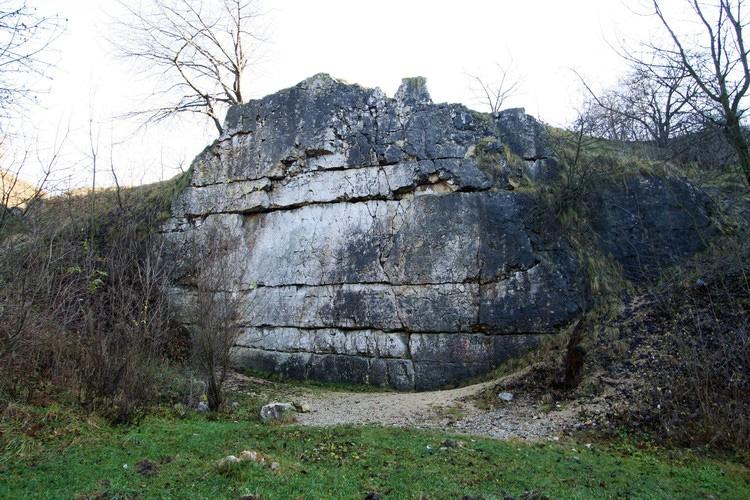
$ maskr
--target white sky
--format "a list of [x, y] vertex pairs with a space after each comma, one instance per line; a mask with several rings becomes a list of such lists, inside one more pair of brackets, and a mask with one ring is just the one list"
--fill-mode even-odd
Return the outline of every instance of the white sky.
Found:
[[[425, 76], [434, 102], [459, 102], [481, 110], [466, 73], [483, 75], [490, 80], [495, 62], [506, 63], [511, 59], [523, 82], [520, 91], [507, 105], [520, 107], [550, 123], [560, 125], [569, 121], [582, 95], [571, 67], [576, 69], [600, 86], [614, 83], [624, 66], [608, 44], [616, 41], [618, 33], [634, 39], [647, 37], [653, 30], [653, 20], [634, 14], [641, 0], [451, 0], [381, 0], [370, 2], [347, 0], [265, 0], [268, 39], [261, 61], [250, 70], [250, 93], [253, 99], [295, 84], [316, 73], [325, 72], [348, 81], [381, 88], [391, 96], [404, 76]], [[50, 90], [28, 117], [48, 148], [56, 132], [69, 126], [70, 132], [63, 161], [65, 184], [70, 187], [91, 184], [91, 167], [88, 150], [89, 117], [93, 117], [100, 143], [98, 177], [103, 184], [110, 184], [110, 142], [117, 143], [111, 155], [121, 183], [132, 185], [167, 178], [189, 165], [193, 157], [216, 138], [215, 128], [205, 123], [174, 121], [133, 134], [134, 124], [115, 117], [136, 108], [151, 88], [127, 64], [115, 59], [106, 38], [115, 4], [114, 0], [30, 0], [42, 13], [57, 14], [68, 19], [66, 33], [57, 43], [57, 66], [51, 73]]]

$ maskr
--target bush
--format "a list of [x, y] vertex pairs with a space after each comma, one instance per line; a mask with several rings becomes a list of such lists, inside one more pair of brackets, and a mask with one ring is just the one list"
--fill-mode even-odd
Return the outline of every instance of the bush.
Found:
[[20, 228], [5, 232], [0, 241], [0, 279], [4, 284], [0, 293], [0, 390], [9, 398], [32, 400], [51, 390], [65, 390], [85, 408], [103, 412], [111, 421], [124, 422], [138, 418], [146, 407], [158, 397], [157, 375], [168, 347], [176, 331], [164, 291], [168, 281], [170, 268], [163, 256], [162, 239], [158, 233], [180, 180], [128, 190], [99, 192], [85, 196], [67, 196], [47, 200], [26, 215]]
[[[237, 246], [237, 241], [231, 237], [230, 228], [207, 224], [203, 224], [207, 228], [200, 243], [195, 241], [186, 259], [188, 266], [186, 279], [192, 286], [194, 297], [188, 321], [192, 347], [192, 356], [194, 367], [205, 383], [208, 407], [212, 411], [220, 410], [224, 401], [223, 388], [231, 363], [231, 352], [238, 339], [241, 330], [236, 325], [240, 318], [241, 301], [237, 290], [232, 289], [233, 280], [244, 275], [242, 259], [231, 259]], [[238, 282], [235, 288], [241, 288]]]
[[652, 408], [656, 408], [654, 424], [667, 436], [681, 443], [745, 449], [750, 449], [750, 244], [744, 236], [724, 242], [720, 252], [713, 253], [696, 260], [690, 271], [674, 270], [664, 278], [662, 287], [656, 291], [657, 309], [664, 324], [665, 341], [674, 343], [672, 349], [666, 348], [661, 358], [662, 366], [651, 374], [653, 389], [649, 396]]

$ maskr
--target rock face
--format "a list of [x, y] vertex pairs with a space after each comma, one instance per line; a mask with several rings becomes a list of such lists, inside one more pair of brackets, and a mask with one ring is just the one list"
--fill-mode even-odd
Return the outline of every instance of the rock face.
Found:
[[[382, 385], [404, 390], [446, 387], [489, 370], [575, 319], [586, 306], [582, 272], [567, 241], [531, 195], [509, 190], [507, 166], [499, 158], [507, 146], [531, 165], [546, 158], [542, 125], [518, 109], [493, 117], [471, 111], [460, 105], [432, 104], [423, 78], [405, 79], [394, 99], [377, 90], [346, 84], [320, 74], [294, 87], [229, 110], [223, 136], [195, 159], [191, 183], [173, 205], [173, 218], [164, 230], [178, 260], [186, 261], [186, 247], [216, 230], [235, 243], [220, 259], [231, 275], [222, 288], [240, 298], [239, 341], [234, 351], [238, 366], [292, 377]], [[177, 277], [173, 297], [185, 312], [191, 309], [197, 284], [186, 273]]]
[[598, 235], [602, 248], [619, 262], [626, 278], [638, 282], [657, 277], [664, 268], [679, 263], [682, 259], [705, 249], [708, 243], [716, 235], [717, 230], [710, 217], [714, 204], [707, 195], [687, 183], [677, 179], [645, 176], [627, 178], [620, 183], [606, 185], [592, 195], [593, 207], [591, 214], [592, 226]]

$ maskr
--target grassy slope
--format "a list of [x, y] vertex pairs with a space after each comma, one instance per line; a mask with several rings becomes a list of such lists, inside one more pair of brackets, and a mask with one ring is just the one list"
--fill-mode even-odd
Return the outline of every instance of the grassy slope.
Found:
[[[214, 421], [195, 415], [182, 420], [171, 417], [150, 417], [137, 427], [111, 427], [93, 420], [85, 421], [53, 411], [34, 421], [44, 424], [20, 424], [24, 419], [0, 421], [0, 444], [4, 445], [0, 461], [0, 498], [70, 498], [80, 495], [102, 498], [237, 498], [242, 495], [261, 494], [263, 498], [362, 498], [372, 490], [388, 498], [461, 498], [465, 495], [492, 498], [532, 491], [558, 498], [624, 497], [655, 498], [693, 498], [711, 495], [720, 498], [750, 498], [750, 473], [746, 468], [726, 462], [685, 457], [677, 459], [623, 445], [594, 445], [591, 449], [572, 443], [528, 444], [456, 437], [464, 446], [440, 448], [448, 435], [437, 432], [366, 427], [302, 428], [295, 426], [273, 426], [227, 417]], [[277, 471], [256, 463], [243, 463], [225, 475], [217, 472], [213, 463], [221, 457], [247, 449], [259, 450], [281, 465]], [[161, 465], [158, 473], [147, 477], [135, 472], [137, 462], [143, 459], [158, 461], [167, 455], [174, 460]]]

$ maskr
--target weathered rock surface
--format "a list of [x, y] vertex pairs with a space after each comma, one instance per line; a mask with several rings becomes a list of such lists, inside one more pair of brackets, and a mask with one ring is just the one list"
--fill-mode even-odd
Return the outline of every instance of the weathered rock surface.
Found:
[[[237, 365], [290, 377], [365, 383], [420, 390], [448, 386], [490, 370], [508, 357], [516, 356], [576, 318], [586, 305], [582, 270], [561, 231], [532, 195], [512, 191], [502, 153], [507, 147], [542, 171], [559, 168], [548, 156], [542, 125], [518, 108], [490, 117], [453, 104], [432, 104], [423, 78], [405, 79], [395, 98], [387, 98], [380, 90], [345, 84], [325, 75], [317, 75], [296, 86], [228, 111], [224, 135], [194, 160], [191, 184], [176, 201], [165, 234], [184, 271], [191, 265], [185, 255], [215, 229], [235, 243], [222, 256], [222, 267], [232, 272], [222, 291], [240, 297], [242, 308], [237, 328], [242, 332], [235, 351]], [[192, 308], [196, 286], [187, 272], [177, 276], [172, 299], [185, 312]], [[603, 210], [601, 228], [615, 227]], [[613, 236], [627, 245], [627, 236], [616, 230]]]
[[603, 250], [614, 257], [622, 266], [624, 276], [634, 281], [641, 281], [657, 277], [662, 270], [697, 252], [704, 250], [718, 231], [709, 217], [713, 209], [713, 203], [709, 197], [689, 184], [678, 179], [649, 176], [627, 178], [621, 183], [608, 185], [593, 195], [592, 226], [599, 236]]
[[278, 420], [289, 414], [296, 412], [293, 403], [285, 403], [273, 402], [263, 406], [260, 411], [260, 416], [263, 422]]

